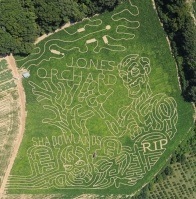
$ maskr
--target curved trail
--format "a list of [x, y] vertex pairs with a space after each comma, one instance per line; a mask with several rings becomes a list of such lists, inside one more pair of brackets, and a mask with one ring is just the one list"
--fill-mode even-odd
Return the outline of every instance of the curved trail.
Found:
[[58, 29], [51, 33], [47, 34], [45, 34], [36, 39], [37, 40], [33, 43], [36, 45], [38, 43], [51, 35], [53, 35], [55, 33], [61, 31], [59, 30], [63, 30], [63, 29], [68, 27], [71, 26], [71, 23], [69, 22], [67, 23]]
[[19, 131], [16, 138], [14, 142], [13, 151], [12, 155], [9, 161], [9, 162], [2, 184], [0, 188], [0, 198], [5, 194], [6, 190], [5, 190], [8, 179], [16, 157], [22, 140], [25, 129], [25, 125], [26, 115], [25, 107], [26, 99], [24, 90], [22, 84], [22, 78], [20, 78], [20, 75], [17, 69], [14, 57], [11, 55], [12, 56], [7, 56], [6, 59], [8, 64], [8, 68], [12, 70], [13, 77], [16, 78], [17, 78], [16, 83], [19, 97], [20, 113], [19, 121], [20, 123], [19, 127]]

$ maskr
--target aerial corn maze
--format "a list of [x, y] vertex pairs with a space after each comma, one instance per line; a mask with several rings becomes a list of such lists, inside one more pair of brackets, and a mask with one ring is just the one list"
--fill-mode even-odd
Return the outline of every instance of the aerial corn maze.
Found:
[[37, 44], [33, 53], [26, 57], [16, 57], [17, 67], [30, 71], [30, 77], [23, 80], [26, 96], [26, 105], [27, 115], [25, 133], [16, 159], [7, 183], [6, 189], [8, 193], [41, 194], [52, 194], [59, 193], [66, 194], [67, 198], [83, 194], [134, 194], [153, 178], [164, 166], [172, 153], [193, 127], [193, 107], [182, 100], [175, 61], [170, 51], [166, 37], [151, 0], [132, 0], [118, 6], [114, 11], [89, 18], [53, 34]]

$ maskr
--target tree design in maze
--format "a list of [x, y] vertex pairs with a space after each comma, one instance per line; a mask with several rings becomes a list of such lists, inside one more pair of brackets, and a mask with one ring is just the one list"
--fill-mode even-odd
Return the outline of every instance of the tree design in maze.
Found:
[[[105, 29], [96, 29], [102, 25], [102, 20], [90, 20], [81, 28], [74, 32], [64, 31], [73, 40], [66, 41], [50, 40], [44, 44], [44, 48], [32, 56], [37, 57], [24, 62], [23, 66], [36, 67], [33, 65], [40, 65], [37, 69], [37, 78], [39, 78], [39, 85], [30, 79], [29, 83], [32, 88], [32, 92], [39, 103], [43, 104], [43, 109], [49, 113], [47, 118], [43, 118], [42, 122], [47, 125], [51, 125], [57, 127], [61, 132], [60, 136], [47, 137], [42, 139], [34, 137], [32, 140], [33, 146], [28, 149], [27, 153], [32, 173], [30, 176], [11, 176], [9, 180], [9, 187], [13, 189], [47, 189], [51, 188], [64, 189], [72, 189], [77, 187], [79, 189], [105, 189], [110, 187], [133, 186], [149, 172], [159, 159], [166, 149], [167, 145], [172, 139], [177, 131], [176, 126], [178, 118], [177, 109], [177, 105], [174, 99], [163, 94], [153, 94], [150, 87], [149, 76], [151, 69], [150, 59], [136, 54], [128, 54], [117, 64], [111, 61], [105, 62], [97, 65], [91, 60], [79, 58], [74, 62], [73, 58], [64, 71], [41, 67], [42, 61], [48, 61], [52, 58], [61, 59], [70, 51], [75, 50], [80, 54], [84, 54], [89, 52], [89, 45], [94, 45], [91, 50], [95, 55], [105, 49], [109, 51], [126, 51], [126, 48], [120, 44], [122, 40], [127, 40], [134, 39], [134, 34], [128, 33], [131, 30], [139, 27], [139, 21], [131, 21], [123, 16], [128, 13], [132, 16], [139, 15], [138, 8], [131, 4], [130, 9], [123, 10], [113, 15], [111, 19], [116, 22], [116, 38], [112, 38], [106, 31], [110, 31], [111, 27], [108, 24]], [[117, 84], [121, 84], [126, 93], [126, 98], [128, 98], [128, 104], [125, 104], [118, 108], [117, 112], [113, 115], [112, 111], [107, 109], [108, 103], [114, 103], [112, 99], [118, 91]], [[101, 121], [105, 128], [105, 136], [100, 136], [92, 133], [93, 130], [88, 127], [94, 118]], [[95, 30], [89, 33], [86, 27], [90, 27]], [[46, 51], [51, 53], [50, 59], [45, 55]], [[123, 139], [129, 140], [128, 145]]]

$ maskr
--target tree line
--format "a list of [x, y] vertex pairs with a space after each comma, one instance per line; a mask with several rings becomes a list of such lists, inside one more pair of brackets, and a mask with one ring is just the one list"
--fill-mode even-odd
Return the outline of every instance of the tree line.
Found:
[[158, 14], [163, 24], [165, 30], [169, 38], [171, 44], [172, 50], [179, 68], [179, 73], [181, 81], [183, 95], [186, 101], [196, 102], [196, 28], [194, 20], [190, 13], [193, 11], [193, 5], [189, 1], [181, 0], [154, 0], [157, 8]]
[[33, 43], [34, 43], [36, 38], [46, 33], [52, 32], [61, 26], [69, 21], [75, 22], [84, 19], [82, 18], [93, 16], [94, 14], [99, 13], [106, 11], [110, 11], [122, 1], [120, 0], [8, 0], [1, 0], [0, 3], [0, 54], [4, 55], [12, 53], [14, 54], [25, 55], [31, 53], [34, 47]]

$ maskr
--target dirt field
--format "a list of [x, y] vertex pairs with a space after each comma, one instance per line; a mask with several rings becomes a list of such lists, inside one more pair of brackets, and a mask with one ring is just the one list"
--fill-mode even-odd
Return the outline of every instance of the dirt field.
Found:
[[18, 71], [13, 56], [7, 56], [5, 60], [7, 61], [7, 68], [1, 70], [1, 73], [9, 71], [12, 75], [12, 77], [4, 82], [0, 80], [0, 85], [8, 84], [10, 82], [14, 80], [16, 87], [10, 88], [5, 91], [0, 92], [0, 141], [1, 139], [0, 146], [0, 155], [1, 159], [0, 164], [1, 169], [0, 178], [0, 197], [2, 197], [5, 192], [5, 186], [16, 156], [23, 136], [25, 125], [25, 119], [26, 115], [25, 108], [25, 96], [22, 84], [22, 80], [21, 76]]

